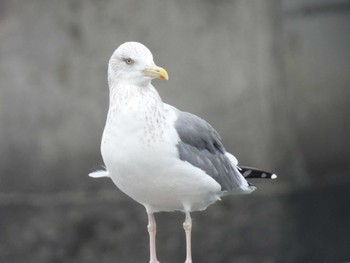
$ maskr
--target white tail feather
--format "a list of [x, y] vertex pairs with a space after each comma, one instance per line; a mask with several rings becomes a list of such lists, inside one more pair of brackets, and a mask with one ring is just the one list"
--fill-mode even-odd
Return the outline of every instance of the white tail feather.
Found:
[[108, 171], [100, 170], [90, 173], [89, 174], [90, 177], [94, 178], [109, 177], [109, 175]]

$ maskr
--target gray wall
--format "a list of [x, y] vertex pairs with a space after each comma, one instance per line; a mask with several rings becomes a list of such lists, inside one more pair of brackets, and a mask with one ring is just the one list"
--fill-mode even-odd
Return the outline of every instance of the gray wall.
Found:
[[[251, 0], [221, 1], [199, 0], [186, 2], [173, 0], [119, 1], [82, 1], [8, 0], [0, 3], [0, 262], [148, 262], [148, 242], [145, 210], [123, 194], [107, 179], [94, 180], [87, 177], [88, 172], [99, 168], [103, 164], [98, 150], [108, 105], [107, 62], [114, 49], [123, 42], [132, 40], [144, 43], [152, 50], [156, 63], [168, 69], [170, 82], [153, 82], [165, 102], [205, 118], [219, 131], [228, 150], [235, 154], [241, 164], [259, 167], [276, 172], [280, 178], [272, 182], [253, 181], [259, 190], [250, 196], [232, 196], [200, 213], [194, 213], [193, 250], [195, 262], [305, 262], [350, 261], [350, 226], [349, 165], [350, 37], [350, 5], [348, 1], [328, 0]], [[183, 215], [179, 213], [157, 215], [159, 255], [161, 262], [182, 262], [185, 256], [184, 235], [182, 228]]]

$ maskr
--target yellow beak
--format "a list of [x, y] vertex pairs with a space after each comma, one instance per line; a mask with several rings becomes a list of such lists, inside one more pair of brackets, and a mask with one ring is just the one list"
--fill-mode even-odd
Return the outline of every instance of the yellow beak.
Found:
[[167, 80], [169, 79], [168, 74], [166, 70], [162, 68], [157, 66], [153, 66], [153, 67], [147, 69], [143, 71], [145, 75], [153, 78], [157, 78], [163, 80]]

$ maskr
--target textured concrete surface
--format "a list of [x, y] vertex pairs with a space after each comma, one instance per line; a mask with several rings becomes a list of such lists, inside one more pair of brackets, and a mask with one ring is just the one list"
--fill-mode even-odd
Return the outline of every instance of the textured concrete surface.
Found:
[[[94, 180], [87, 177], [88, 172], [99, 168], [103, 164], [98, 150], [108, 105], [108, 92], [106, 76], [108, 58], [118, 45], [129, 40], [139, 41], [150, 47], [157, 63], [169, 70], [170, 82], [154, 82], [164, 101], [205, 118], [219, 131], [228, 150], [235, 154], [242, 164], [255, 166], [276, 172], [281, 177], [273, 183], [254, 181], [259, 190], [251, 196], [232, 196], [201, 213], [194, 213], [194, 262], [350, 262], [349, 172], [349, 150], [350, 48], [350, 6], [348, 1], [328, 0], [285, 0], [221, 1], [199, 0], [189, 2], [150, 0], [141, 1], [25, 0], [0, 1], [0, 262], [148, 262], [148, 241], [144, 209], [117, 190], [108, 179]], [[159, 255], [161, 262], [182, 262], [185, 256], [184, 235], [182, 228], [183, 215], [179, 213], [157, 215]]]

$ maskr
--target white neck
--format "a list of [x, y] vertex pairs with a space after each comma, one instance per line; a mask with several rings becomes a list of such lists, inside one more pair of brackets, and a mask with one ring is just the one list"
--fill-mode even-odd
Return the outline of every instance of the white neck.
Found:
[[110, 85], [110, 107], [121, 107], [130, 106], [137, 101], [138, 104], [141, 105], [145, 103], [153, 103], [157, 104], [157, 107], [162, 107], [163, 104], [159, 95], [156, 90], [149, 81], [143, 85], [134, 85], [129, 83], [123, 82], [117, 82], [119, 83], [114, 82], [113, 85]]
[[143, 137], [150, 139], [159, 141], [159, 139], [163, 136], [163, 132], [165, 125], [165, 111], [163, 103], [158, 93], [150, 83], [148, 86], [139, 86], [122, 83], [113, 83], [114, 85], [110, 87], [110, 104], [107, 119], [106, 128], [113, 133], [118, 130], [129, 128], [128, 132], [143, 133]]

